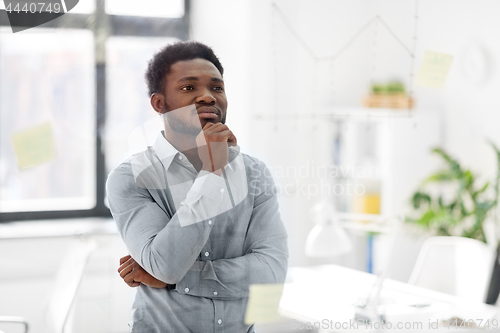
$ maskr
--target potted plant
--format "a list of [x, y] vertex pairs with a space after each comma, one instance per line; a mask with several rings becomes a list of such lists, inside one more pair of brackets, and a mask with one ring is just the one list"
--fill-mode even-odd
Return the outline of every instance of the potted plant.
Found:
[[405, 87], [402, 82], [397, 80], [393, 80], [386, 83], [375, 83], [371, 85], [371, 92], [368, 96], [363, 99], [363, 105], [367, 107], [384, 108], [394, 108], [407, 109], [413, 107], [413, 100], [407, 96]]
[[[495, 218], [495, 213], [498, 202], [500, 182], [500, 152], [497, 145], [490, 143], [496, 154], [497, 166], [497, 173], [494, 180], [479, 184], [476, 175], [471, 171], [463, 168], [459, 163], [443, 150], [438, 148], [433, 149], [434, 153], [441, 157], [445, 163], [445, 168], [432, 175], [423, 181], [421, 186], [413, 195], [411, 201], [416, 213], [416, 217], [407, 218], [406, 221], [440, 236], [461, 236], [475, 239], [487, 243], [487, 237], [484, 226], [487, 217]], [[500, 243], [498, 243], [496, 256], [485, 303], [495, 304], [497, 300], [500, 290]], [[499, 237], [495, 235], [497, 242]]]
[[[493, 181], [479, 184], [476, 176], [472, 171], [464, 169], [459, 163], [443, 150], [437, 147], [432, 151], [442, 158], [445, 163], [445, 168], [430, 176], [422, 182], [422, 186], [414, 193], [411, 200], [413, 208], [416, 210], [418, 217], [412, 218], [406, 218], [407, 222], [411, 222], [437, 235], [446, 236], [459, 236], [471, 238], [486, 242], [486, 237], [484, 229], [484, 223], [487, 216], [493, 212], [498, 203], [500, 179], [500, 152], [495, 145], [491, 144], [497, 156], [497, 175]], [[492, 183], [493, 183], [493, 191], [487, 191]], [[431, 185], [439, 185], [436, 187], [430, 189]], [[432, 194], [432, 190], [437, 193]]]

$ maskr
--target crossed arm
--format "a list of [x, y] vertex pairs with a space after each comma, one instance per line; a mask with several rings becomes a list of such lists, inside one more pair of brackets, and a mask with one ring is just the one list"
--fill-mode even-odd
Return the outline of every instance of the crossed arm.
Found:
[[[208, 261], [195, 261], [209, 236], [210, 230], [204, 221], [185, 227], [179, 227], [175, 216], [165, 225], [166, 217], [156, 204], [145, 198], [145, 193], [141, 197], [142, 203], [131, 210], [121, 206], [128, 200], [139, 200], [132, 198], [128, 190], [114, 200], [111, 194], [110, 202], [122, 236], [132, 255], [123, 257], [120, 261], [119, 274], [129, 286], [134, 287], [144, 284], [156, 288], [163, 288], [170, 284], [187, 283], [191, 286], [201, 286], [197, 289], [191, 287], [190, 294], [205, 297], [214, 297], [211, 291], [217, 290], [218, 298], [238, 298], [247, 296], [249, 284], [258, 283], [283, 283], [286, 274], [288, 253], [286, 241], [287, 235], [278, 213], [278, 205], [276, 195], [271, 191], [261, 188], [259, 184], [273, 182], [264, 170], [265, 166], [260, 162], [256, 163], [260, 172], [252, 187], [256, 187], [259, 193], [254, 193], [254, 203], [246, 237], [243, 246], [244, 252], [241, 257]], [[141, 217], [149, 223], [141, 226], [135, 222]], [[115, 182], [107, 185], [112, 188]], [[181, 287], [178, 292], [183, 292]]]

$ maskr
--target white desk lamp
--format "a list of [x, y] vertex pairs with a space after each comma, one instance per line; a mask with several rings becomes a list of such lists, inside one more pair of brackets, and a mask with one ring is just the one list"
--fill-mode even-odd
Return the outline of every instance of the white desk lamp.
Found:
[[311, 217], [315, 224], [315, 225], [307, 237], [305, 248], [305, 254], [310, 257], [322, 257], [322, 258], [349, 253], [352, 249], [352, 243], [349, 237], [345, 231], [340, 225], [335, 208], [330, 202], [323, 202], [315, 205], [311, 210]]
[[[374, 222], [386, 220], [387, 217], [369, 214], [359, 214], [337, 213], [333, 205], [328, 202], [323, 202], [315, 205], [311, 210], [311, 215], [315, 225], [309, 234], [306, 241], [305, 252], [308, 257], [326, 257], [335, 256], [348, 253], [352, 250], [352, 243], [349, 237], [340, 224], [339, 220], [369, 220]], [[384, 321], [383, 315], [379, 314], [377, 310], [380, 299], [380, 293], [385, 279], [388, 273], [389, 267], [384, 267], [378, 277], [369, 294], [366, 299], [362, 299], [356, 304], [357, 308], [355, 319], [367, 321]], [[387, 229], [378, 225], [364, 231], [384, 231]], [[390, 242], [390, 249], [392, 250], [395, 240], [395, 231], [392, 229], [392, 236]], [[357, 227], [352, 228], [357, 230]]]

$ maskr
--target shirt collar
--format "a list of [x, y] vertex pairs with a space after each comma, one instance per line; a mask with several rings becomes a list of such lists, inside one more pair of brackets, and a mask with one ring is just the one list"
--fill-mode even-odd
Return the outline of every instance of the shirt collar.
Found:
[[[181, 155], [186, 159], [185, 155], [180, 152], [166, 139], [164, 135], [164, 131], [161, 131], [158, 136], [153, 146], [155, 152], [158, 157], [162, 162], [165, 168], [168, 169], [176, 156]], [[234, 170], [231, 162], [228, 166], [231, 170]]]
[[158, 135], [153, 147], [154, 150], [159, 159], [161, 160], [166, 170], [169, 168], [173, 160], [179, 153], [176, 148], [172, 146], [168, 140], [164, 136], [164, 131], [161, 131]]

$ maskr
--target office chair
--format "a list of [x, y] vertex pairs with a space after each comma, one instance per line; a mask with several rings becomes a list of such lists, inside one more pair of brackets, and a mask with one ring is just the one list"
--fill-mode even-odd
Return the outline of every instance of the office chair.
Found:
[[463, 237], [442, 236], [438, 237], [430, 237], [424, 243], [420, 251], [415, 265], [408, 283], [415, 285], [466, 298], [470, 300], [484, 302], [494, 260], [494, 251], [484, 243], [477, 240]]
[[[84, 238], [76, 239], [70, 246], [59, 265], [58, 271], [56, 274], [54, 289], [47, 306], [45, 310], [45, 331], [48, 333], [67, 333], [71, 332], [71, 328], [67, 325], [70, 313], [87, 264], [90, 256], [97, 246], [95, 242]], [[24, 318], [13, 316], [0, 316], [0, 323], [18, 323], [24, 325], [25, 333], [28, 333], [29, 324]], [[1, 330], [0, 333], [8, 333]]]
[[[27, 321], [24, 318], [15, 316], [0, 316], [0, 323], [18, 323], [24, 326], [24, 332], [27, 333], [28, 333], [29, 326]], [[0, 333], [5, 333], [4, 331], [0, 330]]]
[[56, 279], [54, 290], [47, 307], [45, 315], [46, 321], [46, 333], [66, 333], [71, 332], [71, 328], [66, 328], [69, 317], [70, 311], [72, 307], [86, 267], [90, 256], [96, 247], [96, 243], [90, 240], [84, 239], [78, 239], [67, 252], [60, 264]]

